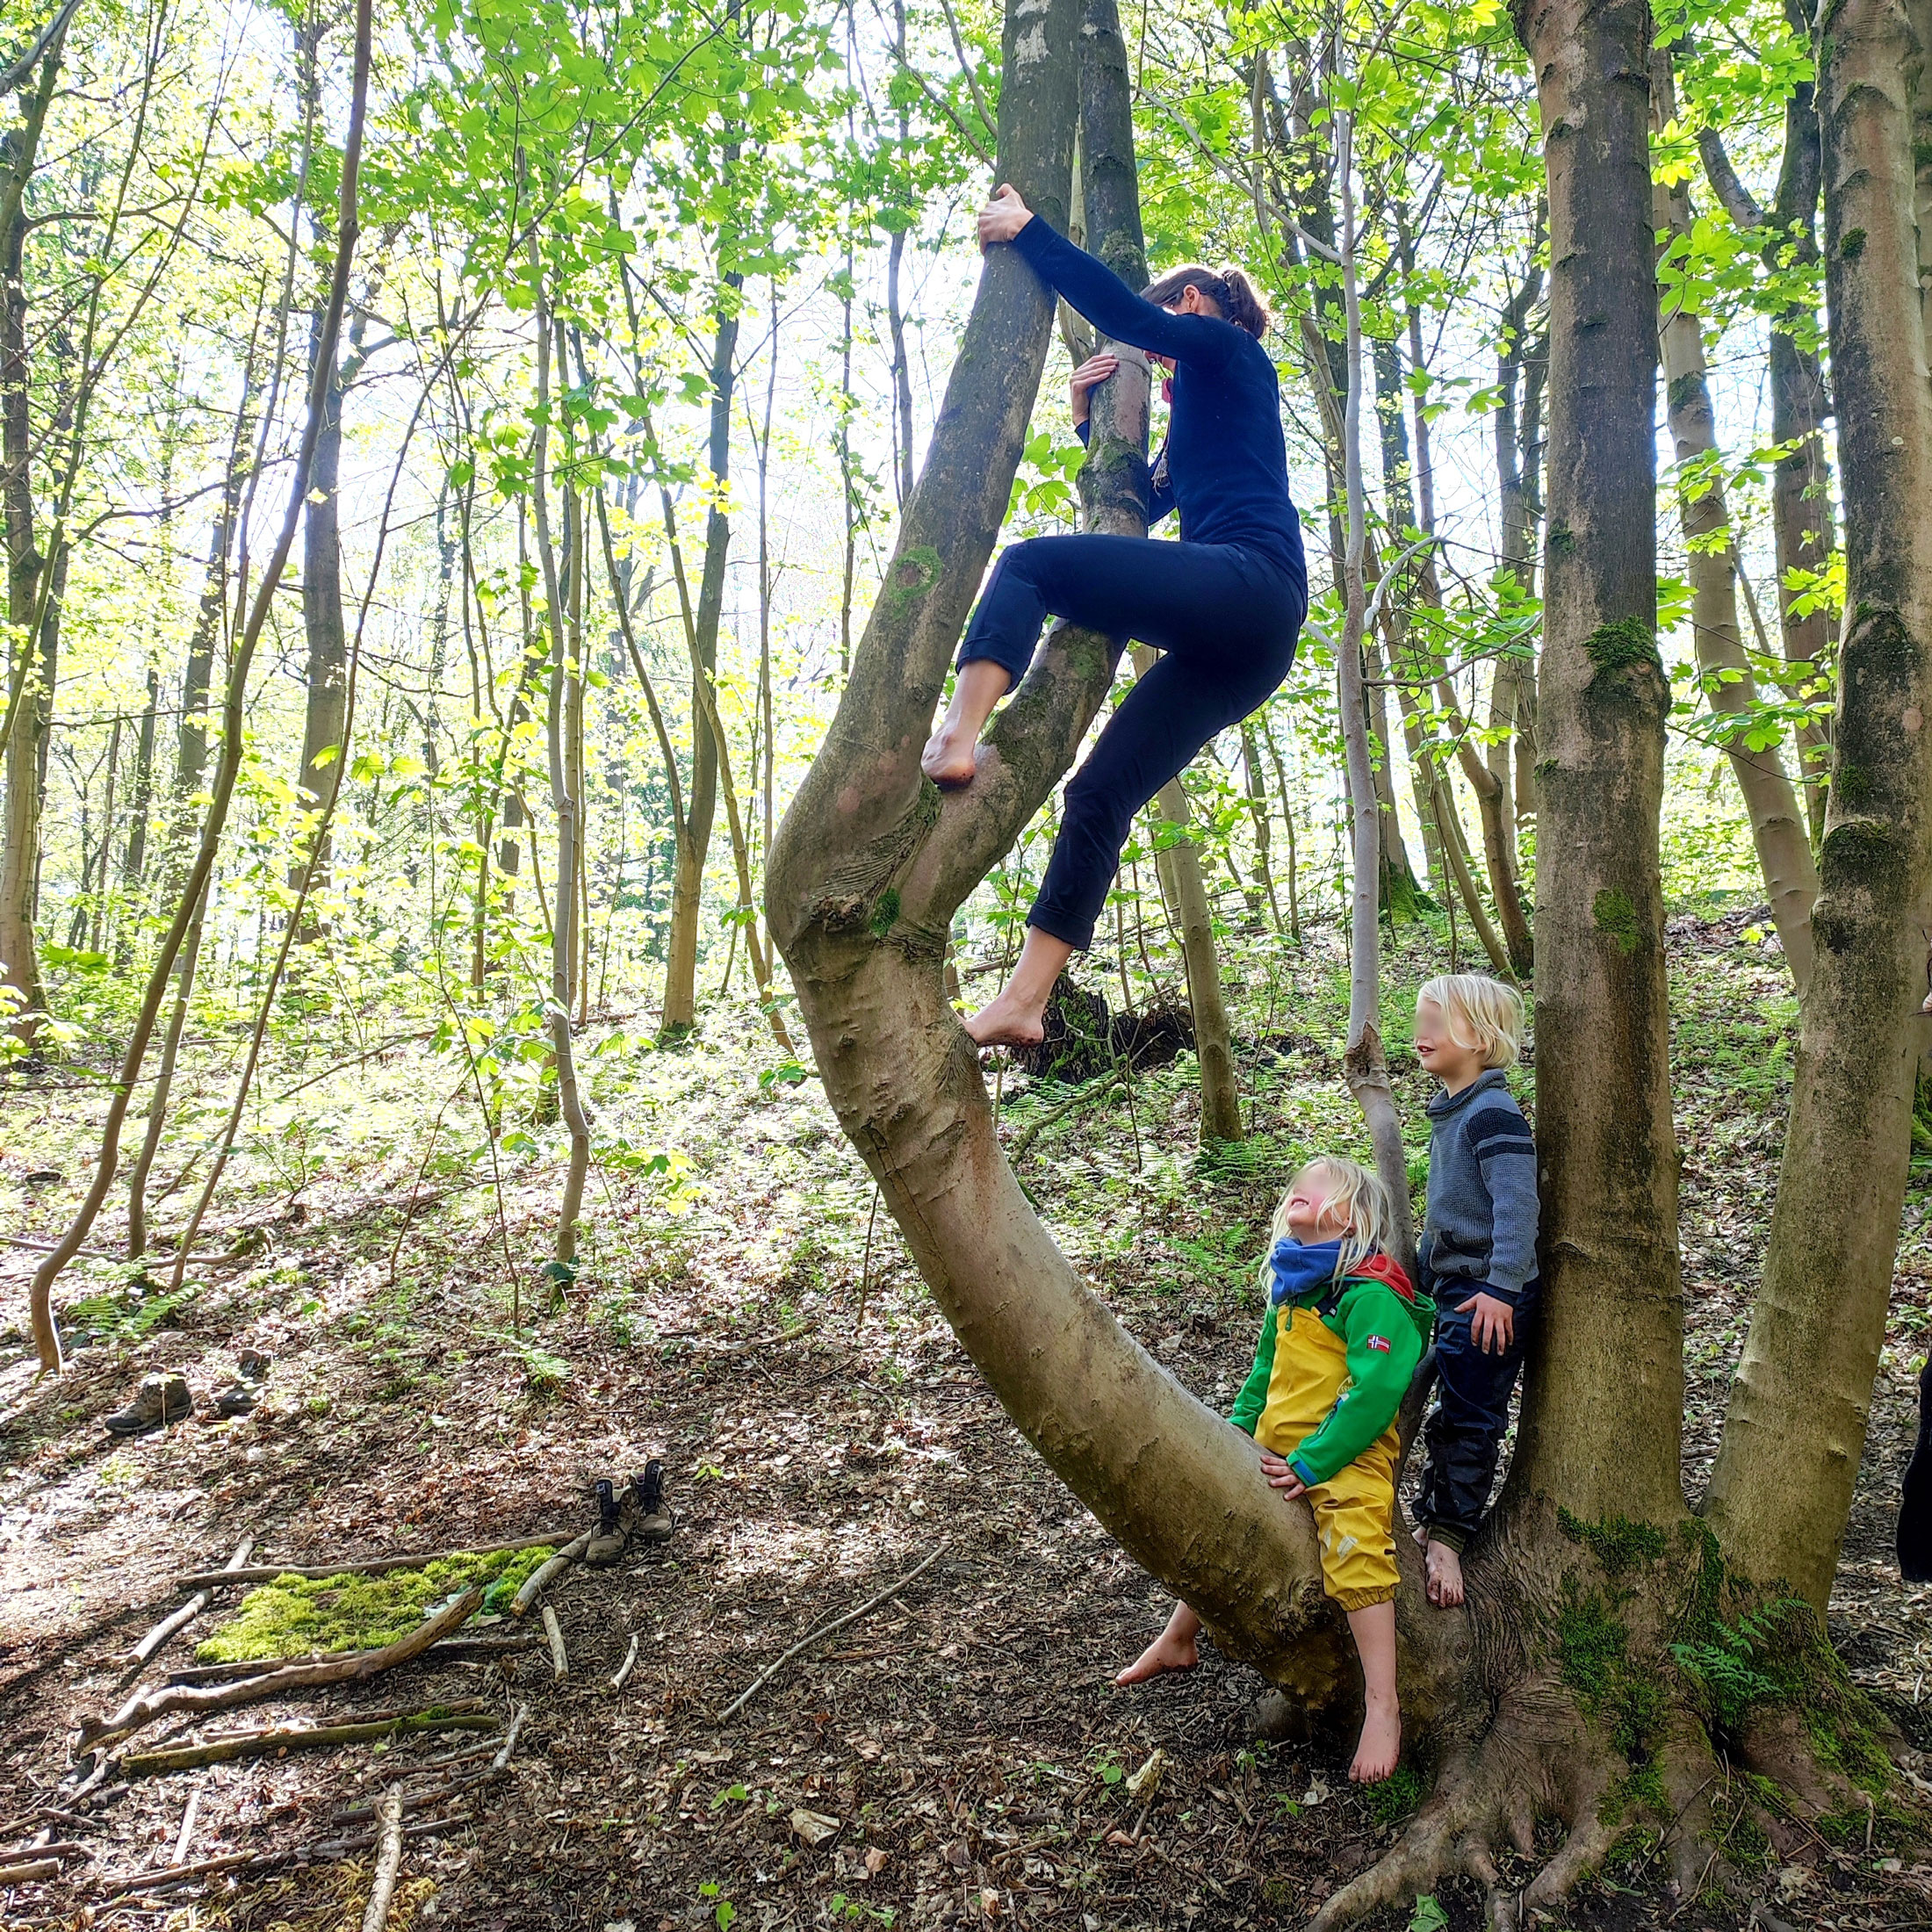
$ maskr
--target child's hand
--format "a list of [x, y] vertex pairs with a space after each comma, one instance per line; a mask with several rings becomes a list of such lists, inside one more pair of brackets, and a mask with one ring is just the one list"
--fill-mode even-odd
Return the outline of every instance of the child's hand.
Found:
[[1263, 1452], [1260, 1460], [1263, 1469], [1270, 1484], [1283, 1493], [1284, 1500], [1292, 1500], [1306, 1494], [1306, 1486], [1284, 1460], [1270, 1452]]
[[1456, 1312], [1472, 1312], [1471, 1333], [1480, 1350], [1500, 1355], [1512, 1344], [1514, 1337], [1514, 1312], [1509, 1303], [1485, 1292], [1481, 1292], [1457, 1307]]

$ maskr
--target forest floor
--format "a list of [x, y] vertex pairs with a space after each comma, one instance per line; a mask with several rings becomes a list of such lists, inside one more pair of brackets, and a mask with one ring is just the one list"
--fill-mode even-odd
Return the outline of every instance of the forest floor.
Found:
[[[1242, 1723], [1259, 1680], [1208, 1651], [1196, 1673], [1121, 1692], [1111, 1678], [1160, 1625], [1169, 1604], [1017, 1436], [935, 1312], [813, 1081], [783, 1059], [751, 1010], [721, 1007], [675, 1049], [638, 1039], [643, 1015], [589, 1028], [603, 1157], [583, 1271], [559, 1309], [541, 1312], [557, 1151], [546, 1129], [505, 1137], [499, 1177], [454, 1061], [411, 1042], [314, 1078], [372, 1042], [335, 1020], [282, 1049], [184, 1299], [172, 1305], [103, 1258], [68, 1276], [69, 1326], [90, 1337], [59, 1381], [37, 1380], [24, 1335], [29, 1246], [0, 1252], [0, 1748], [11, 1847], [44, 1825], [79, 1845], [59, 1879], [0, 1892], [5, 1924], [307, 1931], [361, 1923], [369, 1855], [113, 1897], [115, 1878], [225, 1854], [289, 1851], [343, 1835], [338, 1815], [451, 1747], [434, 1735], [242, 1760], [97, 1786], [74, 1810], [73, 1727], [121, 1702], [126, 1654], [176, 1602], [175, 1574], [219, 1566], [247, 1534], [261, 1563], [476, 1545], [592, 1520], [591, 1484], [664, 1460], [674, 1537], [552, 1590], [570, 1671], [557, 1682], [548, 1653], [410, 1667], [368, 1683], [143, 1733], [141, 1743], [468, 1698], [530, 1711], [506, 1772], [445, 1809], [466, 1822], [409, 1840], [392, 1926], [619, 1931], [974, 1924], [1226, 1928], [1294, 1924], [1385, 1846], [1419, 1794], [1412, 1777], [1368, 1792], [1348, 1785], [1343, 1749], [1247, 1746]], [[1156, 1357], [1210, 1403], [1224, 1407], [1252, 1354], [1255, 1261], [1273, 1198], [1298, 1156], [1361, 1138], [1336, 1059], [1346, 999], [1339, 941], [1316, 932], [1301, 953], [1257, 940], [1236, 1006], [1256, 1135], [1244, 1154], [1200, 1157], [1190, 1056], [1042, 1128], [1019, 1170], [1077, 1266]], [[1689, 1357], [1686, 1483], [1701, 1492], [1766, 1235], [1789, 1079], [1791, 1009], [1776, 955], [1746, 913], [1671, 924]], [[1901, 1587], [1889, 1544], [1932, 1317], [1932, 1194], [1915, 1175], [1868, 1445], [1829, 1624], [1846, 1663], [1921, 1748], [1932, 1749], [1932, 1590]], [[1556, 1921], [1581, 1928], [1932, 1926], [1932, 1853], [1893, 1842], [1882, 1815], [1869, 1845], [1794, 1834], [1767, 1857], [1751, 1900], [1680, 1900], [1661, 1890], [1657, 1862], [1593, 1883]], [[83, 1058], [11, 1078], [0, 1129], [0, 1225], [27, 1244], [61, 1229], [85, 1183], [97, 1095]], [[247, 1346], [274, 1358], [257, 1411], [122, 1442], [102, 1428], [146, 1370], [177, 1370], [204, 1401]], [[1418, 1153], [1425, 1087], [1396, 998], [1388, 1010], [1401, 1097]], [[1481, 1902], [1460, 1880], [1384, 1925], [1474, 1928]], [[877, 1597], [876, 1607], [784, 1666], [726, 1723], [717, 1714], [803, 1635]], [[1065, 1096], [1006, 1077], [1000, 1099], [1010, 1141]], [[1388, 970], [1397, 988], [1444, 962], [1430, 933], [1404, 928]], [[154, 1682], [234, 1613], [231, 1591], [155, 1660]], [[1128, 1783], [1157, 1750], [1165, 1777], [1136, 1799]], [[219, 1039], [201, 1077], [212, 1107], [226, 1067]], [[92, 1245], [112, 1255], [125, 1230], [105, 1218]]]

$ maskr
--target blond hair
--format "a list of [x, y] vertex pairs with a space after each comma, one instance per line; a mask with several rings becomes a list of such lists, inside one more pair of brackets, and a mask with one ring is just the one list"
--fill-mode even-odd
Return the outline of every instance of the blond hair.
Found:
[[1390, 1193], [1378, 1174], [1352, 1159], [1337, 1156], [1320, 1156], [1302, 1164], [1290, 1178], [1272, 1219], [1268, 1252], [1261, 1263], [1258, 1280], [1265, 1295], [1272, 1286], [1272, 1251], [1276, 1242], [1294, 1239], [1287, 1222], [1287, 1202], [1300, 1179], [1318, 1170], [1330, 1176], [1333, 1185], [1325, 1208], [1341, 1215], [1344, 1222], [1333, 1279], [1338, 1280], [1353, 1270], [1369, 1255], [1385, 1249], [1394, 1217]]
[[1437, 1003], [1444, 1013], [1451, 1041], [1466, 1050], [1481, 1050], [1486, 1069], [1509, 1066], [1518, 1059], [1525, 1027], [1525, 1009], [1521, 995], [1513, 988], [1480, 973], [1459, 973], [1431, 977], [1419, 988], [1416, 1000]]

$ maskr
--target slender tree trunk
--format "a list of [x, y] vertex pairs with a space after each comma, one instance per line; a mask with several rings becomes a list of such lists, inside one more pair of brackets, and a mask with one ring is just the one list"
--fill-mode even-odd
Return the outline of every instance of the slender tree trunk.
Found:
[[1908, 9], [1898, 0], [1848, 0], [1820, 12], [1818, 104], [1824, 145], [1825, 256], [1846, 525], [1847, 613], [1834, 733], [1835, 757], [1813, 925], [1820, 944], [1802, 1012], [1791, 1103], [1763, 1278], [1733, 1392], [1705, 1514], [1730, 1565], [1763, 1585], [1782, 1582], [1824, 1607], [1864, 1445], [1890, 1291], [1910, 1144], [1908, 1128], [1927, 967], [1917, 903], [1932, 860], [1932, 400], [1921, 293], [1910, 76], [1918, 54]]
[[[1081, 176], [1086, 234], [1096, 253], [1132, 288], [1147, 283], [1126, 53], [1112, 0], [1090, 0], [1078, 82]], [[1204, 1142], [1245, 1139], [1237, 1075], [1208, 898], [1196, 846], [1185, 839], [1158, 852], [1157, 865], [1184, 959], [1196, 1039]], [[1146, 527], [1145, 471], [1148, 430], [1147, 364], [1141, 350], [1111, 343], [1123, 367], [1096, 395], [1088, 458], [1081, 473], [1089, 529], [1144, 537]], [[1185, 828], [1193, 817], [1182, 782], [1177, 776], [1157, 794], [1156, 805], [1164, 820]], [[1131, 653], [1137, 676], [1158, 660], [1154, 650], [1137, 644]], [[1121, 490], [1119, 471], [1136, 476], [1133, 493]]]
[[[1243, 722], [1241, 732], [1244, 785], [1254, 835], [1255, 847], [1251, 893], [1266, 898], [1275, 934], [1279, 934], [1285, 929], [1271, 861], [1271, 825], [1265, 780], [1252, 717]], [[1258, 910], [1258, 897], [1253, 902]]]
[[154, 1085], [149, 1096], [142, 1143], [128, 1179], [128, 1260], [140, 1261], [148, 1251], [147, 1188], [163, 1133], [180, 1048], [189, 1014], [212, 884], [205, 887], [196, 904], [178, 957], [173, 1000]]
[[[541, 263], [532, 241], [530, 273], [537, 292], [538, 344], [537, 372], [537, 422], [532, 459], [531, 512], [544, 585], [551, 645], [547, 738], [552, 809], [557, 821], [558, 852], [551, 934], [551, 975], [549, 1020], [559, 1107], [569, 1136], [570, 1150], [553, 1252], [555, 1262], [567, 1271], [574, 1266], [582, 1194], [588, 1165], [589, 1130], [577, 1078], [571, 1029], [577, 933], [578, 797], [573, 794], [571, 743], [581, 730], [580, 637], [574, 624], [581, 603], [566, 595], [549, 520], [547, 482], [549, 456], [552, 328]], [[566, 482], [564, 506], [566, 541], [576, 535], [573, 486]], [[580, 537], [568, 559], [574, 580], [582, 581]], [[558, 366], [565, 368], [559, 343]]]
[[[1680, 472], [1677, 491], [1692, 596], [1692, 639], [1703, 687], [1713, 710], [1739, 720], [1756, 704], [1755, 682], [1741, 638], [1736, 605], [1736, 555], [1721, 471], [1710, 465], [1719, 454], [1698, 314], [1684, 307], [1660, 279], [1658, 323], [1669, 421]], [[1811, 915], [1819, 882], [1801, 807], [1782, 763], [1777, 742], [1756, 746], [1735, 728], [1725, 746], [1745, 807], [1773, 918], [1789, 969], [1801, 997], [1810, 977], [1813, 952]], [[1687, 237], [1692, 222], [1688, 191], [1682, 181], [1655, 184], [1654, 219], [1660, 236]], [[1653, 54], [1653, 117], [1660, 129], [1676, 116], [1670, 55], [1659, 49]]]
[[1682, 1310], [1658, 835], [1669, 692], [1656, 646], [1653, 419], [1656, 361], [1649, 133], [1649, 18], [1643, 0], [1520, 0], [1515, 19], [1538, 79], [1548, 183], [1551, 270], [1548, 525], [1540, 708], [1536, 1065], [1544, 1301], [1509, 1492], [1518, 1503], [1540, 1494], [1590, 1523], [1614, 1516], [1655, 1524], [1681, 1520]]
[[[304, 515], [301, 603], [306, 643], [305, 724], [299, 782], [313, 806], [332, 790], [333, 775], [329, 768], [342, 754], [346, 696], [348, 641], [342, 589], [340, 530], [340, 471], [342, 425], [343, 370], [338, 362], [323, 371], [323, 413], [317, 440], [314, 473]], [[318, 888], [328, 880], [332, 841], [326, 836], [309, 860], [291, 869], [290, 884], [299, 890], [307, 878]], [[311, 328], [311, 358], [316, 349], [322, 316], [318, 312]], [[350, 331], [352, 357], [359, 321]], [[310, 934], [319, 924], [311, 914]]]
[[[293, 466], [286, 511], [230, 667], [224, 702], [222, 746], [199, 847], [169, 927], [162, 938], [109, 1099], [91, 1184], [66, 1233], [34, 1272], [30, 1290], [30, 1309], [37, 1352], [44, 1368], [58, 1372], [63, 1360], [52, 1306], [53, 1287], [85, 1239], [114, 1179], [120, 1131], [162, 1003], [189, 927], [211, 878], [244, 747], [242, 722], [248, 676], [289, 552], [309, 480], [321, 402], [319, 384], [312, 387], [309, 414]], [[335, 258], [324, 331], [325, 366], [333, 356], [357, 231], [357, 183], [372, 39], [371, 0], [357, 0], [350, 107], [342, 161]]]
[[[1809, 302], [1794, 299], [1773, 318], [1769, 352], [1772, 443], [1784, 451], [1774, 471], [1771, 506], [1784, 656], [1793, 670], [1788, 688], [1795, 691], [1812, 680], [1832, 647], [1828, 612], [1822, 607], [1801, 613], [1792, 573], [1813, 578], [1826, 571], [1834, 550], [1830, 468], [1822, 429], [1831, 409], [1819, 355], [1804, 338], [1817, 328], [1816, 310]], [[1744, 230], [1769, 229], [1763, 254], [1766, 269], [1793, 285], [1785, 263], [1803, 273], [1814, 272], [1820, 259], [1815, 231], [1821, 173], [1821, 149], [1813, 80], [1797, 81], [1784, 102], [1784, 141], [1774, 204], [1768, 215], [1750, 197], [1731, 165], [1719, 129], [1706, 128], [1698, 136], [1708, 180], [1736, 226]], [[1813, 843], [1823, 836], [1830, 742], [1828, 724], [1803, 724], [1796, 733], [1807, 822]], [[1810, 18], [1800, 0], [1785, 0], [1786, 22], [1801, 39], [1810, 38]]]
[[147, 675], [145, 701], [137, 735], [135, 767], [130, 800], [130, 821], [122, 870], [122, 889], [131, 906], [138, 902], [145, 873], [149, 821], [154, 807], [154, 758], [161, 681], [158, 667], [150, 661]]
[[1366, 500], [1361, 448], [1363, 334], [1357, 265], [1358, 229], [1354, 193], [1353, 115], [1343, 110], [1334, 119], [1339, 198], [1338, 262], [1345, 319], [1345, 381], [1342, 457], [1348, 524], [1344, 563], [1344, 622], [1337, 658], [1339, 705], [1353, 831], [1351, 928], [1350, 1007], [1344, 1072], [1367, 1124], [1379, 1174], [1388, 1188], [1395, 1215], [1391, 1248], [1404, 1267], [1414, 1267], [1415, 1248], [1405, 1154], [1380, 1028], [1380, 926], [1378, 899], [1382, 850], [1378, 822], [1383, 812], [1370, 768], [1369, 717], [1363, 688], [1367, 606], [1366, 577]]
[[45, 560], [35, 545], [26, 292], [24, 279], [25, 197], [60, 68], [65, 18], [41, 60], [39, 81], [23, 91], [21, 120], [0, 136], [0, 517], [4, 517], [7, 559], [7, 617], [16, 630], [18, 660], [9, 652], [4, 720], [5, 798], [0, 818], [0, 984], [9, 989], [18, 1014], [15, 1033], [31, 1045], [44, 1002], [32, 925], [32, 905], [38, 873], [42, 756], [51, 718], [51, 679], [45, 663], [47, 631], [34, 635]]
[[112, 725], [105, 762], [105, 776], [97, 872], [88, 919], [88, 944], [90, 950], [100, 951], [109, 887], [108, 883], [114, 837], [117, 778], [123, 722], [118, 716]]
[[[703, 914], [703, 881], [717, 806], [718, 746], [707, 723], [705, 687], [715, 674], [730, 532], [729, 520], [715, 497], [707, 515], [705, 548], [694, 619], [696, 658], [692, 691], [693, 750], [687, 799], [687, 834], [679, 845], [673, 883], [672, 916], [662, 1024], [670, 1032], [695, 1025], [697, 945]], [[735, 350], [739, 328], [736, 302], [742, 278], [732, 273], [724, 278], [710, 371], [711, 401], [709, 458], [710, 470], [721, 486], [728, 476]]]

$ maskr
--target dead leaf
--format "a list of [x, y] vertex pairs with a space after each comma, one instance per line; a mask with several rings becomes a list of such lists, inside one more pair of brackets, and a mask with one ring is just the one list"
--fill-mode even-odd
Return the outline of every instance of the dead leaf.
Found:
[[889, 1862], [889, 1855], [883, 1848], [873, 1847], [868, 1849], [864, 1856], [865, 1872], [868, 1879], [877, 1877]]
[[810, 1847], [816, 1848], [835, 1835], [841, 1827], [840, 1820], [800, 1807], [794, 1809], [789, 1815], [790, 1826], [798, 1837]]
[[965, 1871], [970, 1861], [964, 1842], [957, 1842], [944, 1847], [941, 1856], [946, 1863], [957, 1870]]
[[979, 1895], [979, 1901], [987, 1920], [995, 1920], [1002, 1914], [1003, 1900], [1000, 1893], [991, 1890], [982, 1890]]
[[1156, 1748], [1143, 1764], [1126, 1779], [1126, 1788], [1129, 1796], [1135, 1799], [1150, 1799], [1157, 1791], [1164, 1774], [1166, 1760], [1164, 1749]]

